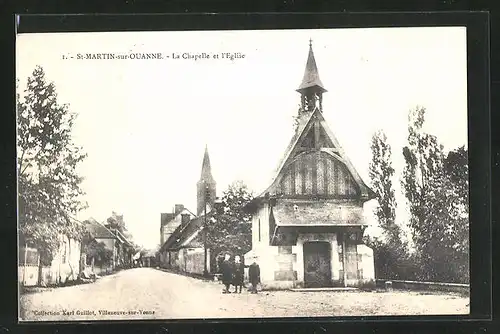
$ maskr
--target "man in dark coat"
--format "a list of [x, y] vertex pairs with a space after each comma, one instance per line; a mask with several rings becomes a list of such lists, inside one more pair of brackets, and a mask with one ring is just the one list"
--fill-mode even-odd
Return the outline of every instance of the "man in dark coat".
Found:
[[239, 286], [239, 293], [241, 293], [244, 282], [244, 271], [245, 265], [241, 262], [240, 257], [241, 256], [235, 256], [234, 272], [233, 279], [233, 284], [235, 287], [235, 293], [237, 293], [238, 292], [238, 288]]
[[226, 254], [224, 260], [221, 265], [222, 278], [222, 282], [225, 286], [225, 291], [224, 289], [223, 293], [229, 293], [229, 289], [230, 285], [232, 282], [233, 271], [233, 267], [230, 261], [230, 255]]
[[257, 284], [260, 283], [260, 268], [258, 264], [254, 260], [252, 264], [249, 267], [249, 280], [251, 284], [251, 293], [257, 293]]

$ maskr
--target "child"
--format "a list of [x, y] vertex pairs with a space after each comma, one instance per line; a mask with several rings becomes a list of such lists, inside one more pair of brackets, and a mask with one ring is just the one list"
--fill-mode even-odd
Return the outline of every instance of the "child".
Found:
[[245, 265], [241, 262], [240, 257], [241, 256], [236, 256], [235, 258], [234, 271], [233, 280], [233, 284], [235, 287], [235, 293], [238, 293], [238, 286], [239, 288], [239, 293], [241, 293], [244, 282], [244, 271]]

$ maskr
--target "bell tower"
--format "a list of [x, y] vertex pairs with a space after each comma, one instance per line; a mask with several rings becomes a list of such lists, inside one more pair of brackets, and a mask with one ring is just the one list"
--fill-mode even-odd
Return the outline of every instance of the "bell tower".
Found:
[[310, 113], [317, 109], [322, 113], [322, 94], [328, 91], [324, 87], [320, 79], [312, 47], [312, 41], [310, 38], [309, 43], [309, 52], [305, 70], [302, 82], [297, 90], [295, 90], [301, 94], [301, 102], [298, 117], [305, 113]]
[[212, 175], [211, 170], [210, 160], [207, 147], [206, 145], [203, 159], [201, 175], [200, 179], [197, 183], [197, 215], [204, 214], [205, 205], [208, 204], [212, 209], [216, 198], [216, 183]]

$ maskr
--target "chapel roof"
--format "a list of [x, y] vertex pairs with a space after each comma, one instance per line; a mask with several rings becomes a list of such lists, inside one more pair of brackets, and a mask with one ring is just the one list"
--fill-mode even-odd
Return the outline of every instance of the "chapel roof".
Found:
[[315, 87], [321, 92], [327, 92], [319, 76], [319, 72], [316, 63], [312, 46], [312, 40], [310, 40], [308, 57], [304, 74], [302, 81], [297, 91], [301, 93], [308, 89]]
[[273, 180], [269, 186], [259, 197], [263, 197], [267, 193], [273, 193], [273, 188], [278, 180], [286, 164], [295, 148], [306, 134], [306, 133], [312, 123], [316, 118], [325, 132], [327, 137], [332, 141], [338, 156], [345, 165], [357, 184], [360, 188], [362, 196], [368, 198], [373, 198], [374, 194], [372, 190], [365, 184], [340, 145], [338, 141], [328, 126], [322, 114], [318, 108], [305, 117], [303, 121], [300, 123], [296, 133], [292, 138], [280, 161], [279, 166], [276, 171]]

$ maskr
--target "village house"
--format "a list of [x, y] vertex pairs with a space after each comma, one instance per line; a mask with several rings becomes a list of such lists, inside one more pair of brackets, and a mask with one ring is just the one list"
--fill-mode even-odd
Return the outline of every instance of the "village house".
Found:
[[[161, 229], [161, 240], [164, 241], [160, 249], [160, 260], [163, 267], [190, 273], [199, 274], [204, 274], [205, 270], [205, 250], [203, 229], [206, 221], [210, 219], [210, 213], [214, 205], [216, 197], [216, 183], [212, 175], [211, 170], [210, 161], [207, 147], [205, 149], [200, 180], [197, 183], [197, 215], [193, 215], [189, 210], [179, 211], [171, 221], [164, 224], [164, 214], [162, 214]], [[207, 272], [211, 272], [210, 253], [210, 248], [206, 252], [207, 261], [206, 266]]]
[[40, 265], [40, 254], [36, 248], [27, 247], [21, 237], [20, 244], [25, 246], [19, 247], [18, 276], [19, 281], [22, 286], [34, 286], [39, 285], [44, 286], [65, 283], [69, 281], [77, 279], [81, 269], [80, 263], [81, 255], [81, 242], [75, 239], [69, 237], [63, 234], [59, 234], [59, 246], [53, 254], [52, 259], [49, 266]]
[[114, 268], [130, 268], [133, 262], [134, 248], [133, 244], [126, 238], [124, 234], [117, 229], [109, 227], [108, 228], [116, 237], [114, 253]]
[[139, 260], [142, 266], [145, 267], [156, 267], [158, 263], [158, 255], [156, 251], [154, 250], [148, 250], [147, 252], [140, 256]]
[[264, 288], [283, 288], [304, 287], [308, 288], [340, 286], [358, 286], [374, 281], [374, 263], [372, 250], [361, 242], [366, 223], [363, 218], [363, 204], [374, 198], [375, 193], [366, 186], [325, 121], [322, 108], [323, 94], [327, 92], [320, 79], [311, 43], [304, 76], [297, 91], [300, 95], [301, 106], [298, 112], [295, 133], [281, 160], [275, 176], [268, 188], [246, 205], [245, 210], [252, 214], [252, 250], [245, 255], [245, 262], [250, 263], [255, 259], [260, 266], [262, 284]]
[[108, 273], [119, 268], [130, 267], [132, 263], [132, 258], [134, 254], [133, 246], [119, 230], [108, 228], [94, 219], [91, 218], [86, 221], [86, 228], [91, 237], [97, 242], [105, 244], [105, 248], [112, 252], [112, 260], [106, 265], [96, 266], [93, 260], [85, 258], [85, 268], [90, 267], [91, 271], [97, 274], [104, 272]]
[[[186, 208], [185, 208], [183, 204], [175, 204], [174, 209], [172, 213], [161, 213], [160, 239], [160, 245], [164, 244], [166, 240], [168, 240], [174, 231], [180, 226], [182, 221], [182, 217], [189, 217], [189, 220], [197, 216]], [[160, 251], [160, 262], [162, 263], [166, 262], [164, 256], [166, 253]]]

